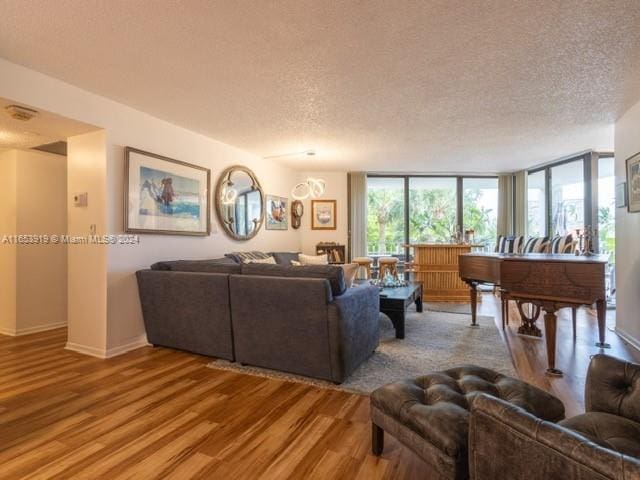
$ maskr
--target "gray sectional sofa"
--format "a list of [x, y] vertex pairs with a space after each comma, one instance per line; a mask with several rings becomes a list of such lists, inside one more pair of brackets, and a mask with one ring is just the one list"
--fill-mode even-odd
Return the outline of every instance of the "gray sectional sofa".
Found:
[[258, 264], [239, 264], [228, 258], [211, 260], [159, 262], [149, 269], [138, 271], [137, 278], [147, 336], [150, 343], [242, 363], [341, 383], [377, 348], [379, 341], [379, 296], [376, 287], [361, 285], [347, 290], [341, 267], [319, 265], [301, 266]]

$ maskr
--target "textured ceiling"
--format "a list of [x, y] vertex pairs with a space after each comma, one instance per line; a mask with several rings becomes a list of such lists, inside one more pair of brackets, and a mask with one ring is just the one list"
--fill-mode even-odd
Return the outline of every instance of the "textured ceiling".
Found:
[[317, 156], [289, 155], [279, 158], [285, 164], [312, 169], [363, 169], [373, 171], [489, 172], [513, 170], [586, 149], [612, 149], [612, 124], [640, 95], [640, 1], [510, 0], [367, 1], [291, 0], [266, 1], [244, 0], [133, 1], [125, 0], [0, 0], [0, 56], [257, 154], [270, 156], [315, 149]]
[[26, 149], [45, 144], [61, 141], [66, 141], [67, 137], [84, 133], [96, 129], [96, 127], [72, 120], [44, 111], [39, 111], [36, 117], [28, 121], [14, 120], [4, 108], [15, 103], [7, 99], [0, 98], [0, 148], [7, 149]]

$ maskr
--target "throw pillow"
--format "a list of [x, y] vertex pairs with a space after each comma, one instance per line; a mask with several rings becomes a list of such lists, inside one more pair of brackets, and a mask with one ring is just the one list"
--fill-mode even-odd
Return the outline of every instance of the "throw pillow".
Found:
[[320, 255], [316, 256], [300, 254], [299, 256], [299, 260], [302, 265], [328, 265], [328, 255]]
[[237, 263], [242, 264], [247, 259], [265, 259], [271, 256], [263, 252], [257, 251], [251, 251], [249, 252], [234, 252], [225, 254], [225, 257], [230, 258]]
[[290, 262], [292, 266], [302, 266], [302, 263], [299, 261], [291, 260]]
[[345, 281], [347, 288], [351, 288], [356, 277], [359, 267], [358, 263], [352, 263], [348, 264], [341, 265], [344, 272]]
[[276, 261], [274, 257], [267, 257], [269, 258], [259, 259], [254, 259], [256, 258], [250, 259], [245, 259], [243, 262], [246, 264], [254, 263], [263, 264], [276, 264]]

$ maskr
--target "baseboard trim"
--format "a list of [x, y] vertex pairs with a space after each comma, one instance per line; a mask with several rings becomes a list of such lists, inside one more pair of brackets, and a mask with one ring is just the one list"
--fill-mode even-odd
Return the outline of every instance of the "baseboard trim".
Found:
[[634, 337], [622, 330], [616, 326], [615, 331], [624, 341], [637, 350], [640, 351], [640, 341], [634, 338]]
[[67, 342], [65, 349], [102, 359], [107, 359], [121, 355], [133, 350], [150, 345], [147, 340], [146, 335], [142, 335], [121, 346], [119, 346], [108, 349], [104, 349], [82, 345], [70, 342]]
[[86, 355], [98, 358], [103, 359], [107, 358], [105, 349], [102, 349], [74, 343], [70, 342], [67, 342], [64, 349], [69, 350]]
[[0, 327], [0, 334], [10, 336], [17, 336], [17, 333], [15, 329]]
[[111, 348], [106, 351], [106, 358], [110, 358], [121, 355], [130, 351], [146, 346], [150, 346], [147, 340], [146, 333], [140, 336], [123, 345]]
[[68, 322], [59, 322], [57, 323], [18, 329], [0, 328], [0, 334], [12, 336], [19, 336], [33, 334], [47, 331], [66, 327]]

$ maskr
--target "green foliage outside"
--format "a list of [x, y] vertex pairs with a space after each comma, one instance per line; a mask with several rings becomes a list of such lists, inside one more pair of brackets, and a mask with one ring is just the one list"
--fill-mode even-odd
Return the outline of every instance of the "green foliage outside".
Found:
[[614, 265], [615, 261], [615, 212], [613, 208], [609, 207], [600, 207], [598, 211], [599, 227], [598, 236], [599, 234], [599, 244], [600, 252], [609, 255], [609, 262]]
[[[410, 243], [426, 242], [449, 242], [456, 229], [456, 190], [444, 189], [409, 189], [409, 221]], [[404, 194], [402, 189], [386, 189], [376, 188], [368, 191], [368, 216], [367, 235], [368, 253], [403, 254], [404, 236]], [[491, 244], [495, 242], [496, 234], [495, 212], [481, 206], [477, 203], [483, 192], [479, 189], [464, 189], [463, 194], [463, 215], [465, 229], [474, 228], [476, 242]]]

